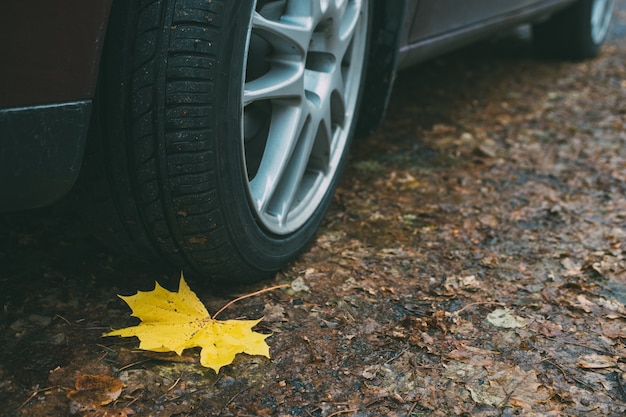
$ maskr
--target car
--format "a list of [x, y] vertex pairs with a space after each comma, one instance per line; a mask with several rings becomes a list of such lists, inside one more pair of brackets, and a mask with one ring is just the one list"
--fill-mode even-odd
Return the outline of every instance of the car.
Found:
[[352, 138], [373, 132], [383, 117], [397, 71], [519, 24], [532, 24], [534, 42], [539, 53], [571, 60], [596, 57], [606, 36], [613, 8], [613, 0], [240, 0], [64, 0], [55, 2], [8, 0], [3, 3], [0, 78], [0, 211], [18, 210], [49, 205], [72, 190], [79, 211], [101, 240], [130, 255], [163, 261], [212, 284], [231, 284], [255, 281], [270, 276], [293, 260], [311, 242], [332, 200]]

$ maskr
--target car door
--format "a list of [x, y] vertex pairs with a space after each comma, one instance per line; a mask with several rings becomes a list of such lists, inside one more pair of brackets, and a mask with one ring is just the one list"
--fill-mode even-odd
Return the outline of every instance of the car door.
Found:
[[423, 39], [447, 34], [478, 23], [542, 1], [543, 0], [419, 0], [415, 7], [415, 14], [409, 32], [409, 43], [413, 43]]

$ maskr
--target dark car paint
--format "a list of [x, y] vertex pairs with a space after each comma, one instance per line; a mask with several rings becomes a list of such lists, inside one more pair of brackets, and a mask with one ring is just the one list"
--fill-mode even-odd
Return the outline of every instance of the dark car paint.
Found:
[[1, 62], [0, 69], [0, 108], [17, 107], [65, 102], [92, 98], [96, 83], [98, 67], [109, 11], [113, 0], [64, 0], [31, 2], [22, 0], [3, 0], [0, 21]]
[[88, 129], [102, 46], [104, 42], [107, 21], [112, 0], [67, 0], [32, 2], [20, 0], [4, 0], [0, 17], [0, 48], [1, 54], [0, 75], [0, 211], [38, 207], [52, 203], [70, 190], [76, 179], [81, 165]]
[[547, 17], [552, 13], [573, 3], [577, 0], [520, 0], [514, 1], [488, 0], [476, 2], [480, 7], [473, 8], [467, 6], [467, 2], [460, 2], [456, 0], [420, 0], [412, 5], [414, 15], [410, 25], [405, 28], [404, 40], [399, 49], [398, 69], [405, 68], [479, 40], [485, 36], [504, 29], [513, 27], [516, 23], [537, 21]]
[[517, 0], [513, 1], [491, 0], [485, 0], [478, 2], [473, 2], [453, 0], [421, 0], [416, 3], [416, 7], [408, 38], [410, 43], [415, 43], [426, 38], [452, 32], [467, 26], [518, 10], [522, 9], [534, 4], [541, 3], [541, 0]]
[[[112, 0], [63, 0], [33, 3], [20, 0], [5, 0], [0, 15], [0, 136], [0, 211], [38, 207], [51, 203], [68, 192], [77, 177], [87, 136], [101, 52]], [[362, 135], [372, 131], [383, 117], [397, 70], [471, 42], [494, 31], [531, 19], [539, 19], [575, 0], [481, 0], [468, 7], [468, 1], [448, 0], [375, 0], [371, 39], [371, 52], [367, 67], [366, 87], [357, 132]]]
[[50, 204], [69, 192], [77, 177], [82, 161], [92, 106], [91, 99], [78, 101], [0, 110], [0, 211], [6, 211], [38, 207]]

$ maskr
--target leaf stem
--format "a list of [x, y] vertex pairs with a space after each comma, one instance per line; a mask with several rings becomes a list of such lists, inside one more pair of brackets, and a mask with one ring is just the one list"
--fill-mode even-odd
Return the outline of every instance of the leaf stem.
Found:
[[281, 288], [289, 287], [291, 284], [282, 284], [260, 290], [249, 294], [244, 295], [232, 300], [225, 305], [221, 308], [213, 315], [213, 320], [222, 312], [236, 302], [240, 301], [240, 300], [254, 296]]

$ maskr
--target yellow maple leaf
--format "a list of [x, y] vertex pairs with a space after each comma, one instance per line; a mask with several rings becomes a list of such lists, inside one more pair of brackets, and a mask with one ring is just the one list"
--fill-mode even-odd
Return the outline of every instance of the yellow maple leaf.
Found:
[[139, 291], [133, 296], [118, 296], [127, 303], [132, 311], [132, 315], [138, 318], [142, 321], [136, 326], [121, 329], [106, 333], [102, 336], [138, 337], [140, 341], [139, 349], [161, 352], [173, 351], [180, 355], [186, 348], [201, 347], [200, 360], [201, 365], [214, 369], [217, 374], [222, 366], [230, 364], [238, 353], [244, 353], [269, 357], [269, 347], [265, 341], [269, 335], [255, 332], [251, 329], [262, 320], [228, 320], [222, 321], [213, 319], [195, 293], [190, 289], [181, 273], [179, 292], [172, 292], [162, 287], [156, 281], [154, 290], [145, 292]]

